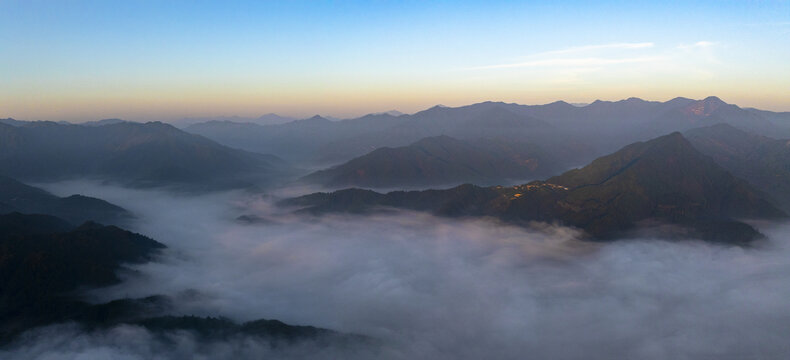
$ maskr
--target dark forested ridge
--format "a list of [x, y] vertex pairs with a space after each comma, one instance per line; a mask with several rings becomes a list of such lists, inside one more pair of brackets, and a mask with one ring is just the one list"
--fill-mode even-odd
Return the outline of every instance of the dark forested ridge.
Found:
[[240, 335], [261, 337], [274, 342], [291, 342], [314, 339], [325, 345], [347, 344], [369, 342], [368, 338], [343, 334], [310, 326], [293, 326], [274, 320], [257, 320], [240, 324], [221, 318], [167, 315], [175, 309], [167, 297], [157, 296], [140, 299], [120, 299], [102, 304], [90, 304], [81, 299], [79, 291], [119, 283], [118, 271], [126, 264], [139, 263], [152, 260], [165, 246], [155, 240], [112, 226], [106, 226], [91, 222], [75, 227], [64, 220], [49, 215], [29, 215], [12, 213], [0, 215], [0, 345], [8, 343], [25, 331], [40, 326], [65, 322], [76, 322], [88, 330], [123, 324], [142, 326], [155, 334], [165, 335], [177, 331], [191, 332], [203, 340], [220, 340]]
[[609, 155], [597, 159], [585, 167], [569, 171], [559, 176], [514, 187], [483, 187], [464, 185], [449, 190], [399, 191], [383, 194], [365, 190], [351, 189], [328, 193], [318, 193], [284, 201], [282, 205], [303, 207], [301, 211], [314, 213], [335, 212], [349, 212], [364, 213], [381, 206], [427, 211], [446, 216], [492, 216], [506, 221], [521, 223], [532, 221], [556, 222], [580, 228], [595, 239], [610, 239], [622, 236], [652, 222], [674, 225], [682, 229], [681, 235], [730, 242], [745, 242], [758, 237], [757, 230], [735, 219], [777, 219], [786, 217], [785, 213], [766, 200], [746, 182], [733, 176], [710, 159], [696, 150], [680, 133], [673, 133], [650, 141], [635, 143]]
[[0, 339], [6, 340], [20, 332], [34, 326], [69, 320], [87, 306], [71, 293], [76, 289], [111, 285], [120, 281], [116, 273], [123, 263], [137, 263], [150, 260], [163, 245], [149, 238], [112, 226], [106, 226], [91, 222], [87, 222], [77, 227], [73, 227], [63, 220], [50, 216], [12, 213], [0, 216], [0, 304], [0, 325]]
[[15, 212], [30, 214], [47, 214], [62, 218], [73, 224], [81, 224], [87, 221], [95, 221], [106, 224], [121, 225], [131, 220], [134, 216], [126, 210], [120, 207], [100, 199], [79, 195], [73, 195], [61, 198], [39, 188], [27, 185], [13, 179], [0, 175], [0, 214]]

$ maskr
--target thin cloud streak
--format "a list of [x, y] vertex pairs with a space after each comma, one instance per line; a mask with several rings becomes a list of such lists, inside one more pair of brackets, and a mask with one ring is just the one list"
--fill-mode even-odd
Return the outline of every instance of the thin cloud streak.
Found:
[[[521, 62], [503, 64], [487, 65], [467, 68], [464, 70], [477, 70], [534, 67], [581, 67], [650, 62], [664, 60], [656, 57], [621, 57], [615, 58], [605, 57], [601, 57], [601, 51], [634, 50], [654, 48], [655, 44], [652, 42], [640, 42], [638, 43], [613, 43], [581, 46], [543, 52], [530, 55], [526, 57], [529, 60]], [[556, 57], [559, 55], [576, 55], [581, 57]]]
[[576, 53], [596, 50], [615, 49], [642, 49], [655, 47], [653, 42], [642, 42], [640, 43], [615, 43], [594, 45], [590, 45], [566, 48], [567, 49], [554, 50], [531, 55], [532, 56], [541, 56], [563, 54]]
[[682, 44], [677, 47], [680, 49], [686, 49], [705, 48], [710, 48], [717, 45], [717, 43], [716, 42], [706, 41], [699, 41], [692, 44]]
[[653, 57], [610, 58], [599, 58], [595, 57], [587, 58], [569, 58], [553, 59], [537, 60], [517, 63], [493, 65], [468, 68], [468, 70], [478, 70], [499, 69], [516, 68], [539, 67], [578, 67], [599, 66], [623, 64], [660, 62], [666, 60], [666, 58], [653, 56]]

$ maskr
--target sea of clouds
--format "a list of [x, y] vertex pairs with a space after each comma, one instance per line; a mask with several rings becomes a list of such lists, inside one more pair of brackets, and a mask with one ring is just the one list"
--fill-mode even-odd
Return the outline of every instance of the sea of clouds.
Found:
[[[43, 186], [58, 195], [81, 194], [99, 197], [129, 209], [139, 217], [129, 228], [169, 246], [156, 262], [133, 266], [121, 285], [89, 292], [85, 296], [96, 302], [158, 294], [171, 296], [177, 314], [226, 317], [239, 322], [263, 318], [369, 336], [381, 341], [382, 346], [372, 351], [327, 347], [309, 343], [274, 348], [261, 339], [245, 337], [203, 343], [187, 332], [171, 333], [167, 342], [136, 326], [119, 326], [107, 331], [86, 333], [70, 323], [34, 330], [0, 354], [2, 358], [146, 359], [199, 358], [369, 358], [412, 359], [512, 359], [535, 358], [568, 359], [701, 359], [788, 358], [790, 354], [790, 280], [790, 226], [766, 226], [761, 229], [768, 237], [749, 249], [691, 241], [666, 241], [658, 239], [630, 239], [603, 244], [579, 241], [575, 230], [558, 226], [537, 224], [529, 230], [488, 219], [448, 219], [415, 212], [378, 213], [370, 216], [332, 215], [318, 217], [296, 215], [273, 204], [287, 192], [266, 195], [232, 192], [196, 196], [149, 190], [132, 190], [84, 182], [66, 182]], [[260, 219], [256, 224], [236, 220], [243, 214]]]

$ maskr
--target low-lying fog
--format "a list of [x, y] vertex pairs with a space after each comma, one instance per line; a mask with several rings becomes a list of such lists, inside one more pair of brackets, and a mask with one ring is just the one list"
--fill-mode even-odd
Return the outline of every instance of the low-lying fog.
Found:
[[[763, 229], [769, 239], [750, 249], [693, 242], [669, 242], [652, 239], [635, 239], [600, 245], [574, 241], [574, 230], [546, 225], [543, 231], [531, 231], [486, 220], [454, 220], [407, 212], [362, 217], [352, 216], [301, 217], [274, 208], [270, 198], [238, 192], [189, 197], [159, 192], [113, 188], [92, 183], [69, 182], [43, 186], [59, 195], [80, 193], [104, 199], [132, 210], [140, 219], [131, 229], [156, 239], [170, 247], [159, 261], [135, 267], [139, 272], [120, 285], [89, 294], [98, 301], [161, 294], [173, 296], [182, 314], [229, 317], [239, 322], [263, 318], [372, 336], [385, 343], [378, 357], [402, 359], [512, 359], [535, 358], [570, 359], [711, 359], [786, 358], [790, 353], [790, 245], [787, 240], [789, 227]], [[234, 339], [225, 343], [197, 344], [183, 333], [173, 345], [162, 344], [140, 327], [122, 326], [105, 333], [78, 334], [74, 327], [56, 326], [31, 334], [7, 355], [15, 357], [133, 358], [250, 357], [316, 357], [311, 348], [273, 349], [249, 339]], [[338, 358], [367, 357], [371, 354], [344, 354], [333, 348], [319, 355]], [[236, 220], [239, 215], [254, 215], [267, 219], [259, 224], [245, 224]]]

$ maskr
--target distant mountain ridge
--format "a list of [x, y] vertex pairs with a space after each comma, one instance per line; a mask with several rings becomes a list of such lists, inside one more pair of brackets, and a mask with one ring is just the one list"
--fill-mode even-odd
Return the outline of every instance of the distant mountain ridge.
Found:
[[272, 125], [285, 123], [296, 120], [296, 118], [287, 116], [283, 116], [273, 113], [268, 113], [257, 117], [229, 116], [190, 117], [173, 120], [168, 122], [177, 127], [182, 128], [201, 123], [212, 122], [220, 122], [224, 121], [242, 123], [248, 123], [262, 125]]
[[511, 187], [483, 187], [464, 185], [449, 190], [399, 191], [383, 194], [367, 190], [351, 189], [328, 193], [317, 193], [283, 201], [280, 205], [302, 207], [301, 211], [317, 214], [328, 212], [348, 212], [365, 213], [380, 206], [426, 211], [445, 216], [491, 216], [505, 221], [523, 224], [530, 221], [555, 222], [582, 229], [594, 239], [610, 239], [622, 237], [645, 228], [662, 228], [658, 224], [671, 225], [675, 235], [744, 244], [760, 235], [750, 226], [737, 220], [742, 218], [773, 219], [786, 218], [786, 214], [764, 199], [744, 181], [736, 178], [699, 152], [678, 132], [649, 141], [631, 144], [612, 154], [597, 159], [588, 165], [549, 179]]
[[563, 101], [559, 101], [543, 105], [523, 105], [500, 102], [485, 102], [459, 107], [436, 106], [410, 115], [393, 116], [386, 113], [371, 114], [358, 118], [338, 121], [314, 122], [295, 121], [283, 124], [267, 126], [253, 125], [245, 126], [229, 123], [196, 124], [185, 129], [225, 144], [247, 150], [274, 154], [295, 162], [321, 165], [342, 163], [379, 148], [406, 146], [423, 138], [445, 135], [462, 140], [484, 137], [506, 137], [540, 146], [563, 141], [582, 143], [595, 149], [593, 157], [605, 154], [634, 141], [642, 141], [664, 134], [719, 123], [727, 123], [762, 135], [790, 137], [790, 118], [782, 114], [752, 109], [743, 109], [714, 97], [697, 100], [679, 97], [665, 102], [650, 101], [634, 98], [617, 101], [597, 101], [583, 106], [575, 106]]
[[293, 171], [288, 164], [275, 156], [251, 153], [226, 147], [203, 137], [184, 132], [170, 125], [156, 122], [149, 123], [117, 122], [95, 126], [67, 125], [48, 122], [34, 122], [19, 126], [0, 124], [0, 172], [18, 179], [37, 181], [53, 181], [71, 178], [92, 177], [133, 186], [176, 186], [200, 189], [228, 188], [254, 184], [264, 186]]

